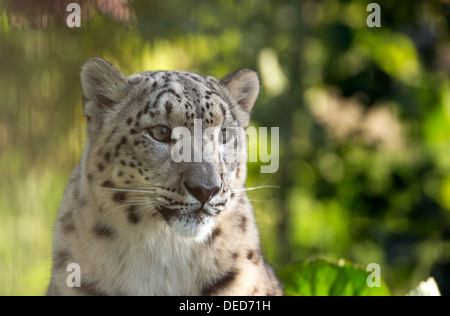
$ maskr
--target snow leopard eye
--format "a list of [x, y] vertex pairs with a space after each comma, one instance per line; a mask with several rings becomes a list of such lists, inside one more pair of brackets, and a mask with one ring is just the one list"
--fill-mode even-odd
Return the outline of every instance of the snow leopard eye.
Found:
[[148, 129], [148, 132], [151, 137], [160, 142], [162, 142], [167, 143], [171, 141], [171, 130], [169, 127], [162, 125], [158, 125]]

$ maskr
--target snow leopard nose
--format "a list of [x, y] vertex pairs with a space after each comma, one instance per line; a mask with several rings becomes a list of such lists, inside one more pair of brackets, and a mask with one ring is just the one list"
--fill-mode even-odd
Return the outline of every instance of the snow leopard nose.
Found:
[[215, 195], [219, 192], [221, 188], [217, 186], [210, 188], [209, 189], [202, 186], [191, 187], [185, 182], [184, 181], [184, 185], [188, 192], [201, 203], [204, 204], [207, 202]]

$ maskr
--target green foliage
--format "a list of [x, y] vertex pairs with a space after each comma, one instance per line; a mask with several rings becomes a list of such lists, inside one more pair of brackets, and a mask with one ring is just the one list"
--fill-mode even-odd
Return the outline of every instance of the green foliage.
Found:
[[367, 279], [371, 279], [370, 273], [350, 263], [334, 264], [325, 260], [316, 260], [312, 261], [305, 261], [296, 263], [285, 267], [279, 272], [279, 276], [284, 286], [285, 295], [292, 296], [388, 296], [390, 293], [388, 288], [384, 281], [380, 281], [380, 286], [368, 286]]

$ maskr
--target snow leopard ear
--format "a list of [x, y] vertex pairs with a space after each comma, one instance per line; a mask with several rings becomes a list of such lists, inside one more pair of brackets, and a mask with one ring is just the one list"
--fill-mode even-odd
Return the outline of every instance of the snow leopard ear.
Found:
[[258, 76], [256, 72], [248, 68], [244, 68], [228, 75], [221, 79], [220, 78], [220, 83], [228, 89], [232, 96], [240, 107], [243, 110], [249, 114], [258, 96], [260, 87]]
[[105, 112], [119, 102], [122, 96], [126, 83], [126, 79], [113, 65], [102, 59], [98, 58], [91, 58], [83, 66], [80, 74], [83, 93], [83, 106], [85, 115], [89, 118], [98, 119], [102, 117]]

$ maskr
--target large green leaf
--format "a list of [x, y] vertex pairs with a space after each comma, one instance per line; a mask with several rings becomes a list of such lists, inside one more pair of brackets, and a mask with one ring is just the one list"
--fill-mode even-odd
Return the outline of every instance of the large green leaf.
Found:
[[288, 266], [284, 268], [279, 272], [279, 276], [284, 285], [285, 291], [285, 295], [292, 296], [387, 296], [391, 294], [384, 281], [381, 280], [380, 287], [369, 287], [367, 280], [371, 273], [364, 270], [349, 263], [336, 264], [328, 262], [324, 260], [315, 260], [311, 261], [299, 262]]

